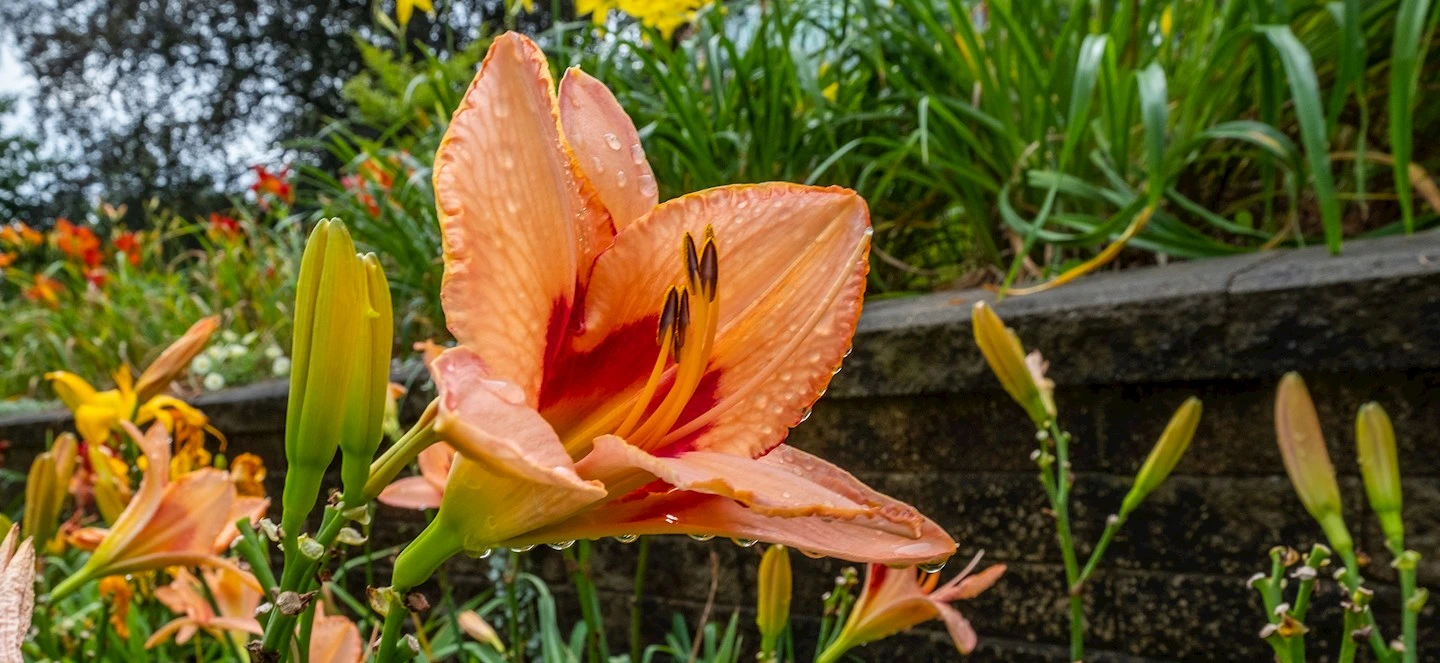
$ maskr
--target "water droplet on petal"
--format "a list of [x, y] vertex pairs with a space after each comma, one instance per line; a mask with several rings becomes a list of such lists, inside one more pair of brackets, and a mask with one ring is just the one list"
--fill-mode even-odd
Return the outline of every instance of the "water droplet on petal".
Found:
[[803, 411], [798, 423], [803, 423], [810, 418], [812, 413], [811, 409], [807, 408]]
[[616, 135], [612, 133], [607, 133], [603, 135], [607, 146], [612, 150], [619, 151], [622, 146], [620, 141]]
[[621, 543], [627, 544], [632, 543], [638, 540], [638, 535], [632, 534], [625, 534], [612, 537], [615, 540]]
[[809, 558], [814, 559], [820, 559], [825, 557], [825, 555], [821, 553], [805, 550], [801, 550], [802, 554]]
[[513, 155], [507, 152], [508, 153], [502, 153], [501, 160], [501, 165], [504, 170], [512, 170], [515, 166], [515, 159]]
[[934, 574], [940, 572], [946, 565], [946, 560], [941, 560], [937, 562], [927, 563], [918, 565], [918, 568], [925, 573], [930, 574]]
[[509, 115], [509, 108], [505, 104], [501, 103], [499, 104], [493, 104], [491, 107], [492, 115], [495, 117], [505, 117]]
[[636, 166], [645, 163], [645, 154], [643, 148], [639, 143], [636, 143], [631, 146], [631, 153], [632, 161]]
[[492, 549], [488, 548], [483, 550], [476, 553], [472, 553], [468, 556], [475, 559], [484, 559], [489, 557], [492, 553]]
[[627, 173], [623, 170], [617, 170], [616, 175], [616, 179], [618, 187], [622, 189], [626, 187], [627, 183]]
[[570, 540], [548, 543], [547, 546], [555, 550], [564, 550], [573, 546], [576, 541]]
[[743, 548], [748, 548], [756, 545], [757, 541], [752, 539], [740, 538], [732, 538], [732, 542], [739, 546]]
[[519, 212], [520, 207], [518, 201], [513, 198], [507, 198], [505, 201], [506, 210], [511, 214], [515, 214]]
[[665, 522], [668, 524], [674, 524], [678, 522], [679, 518], [673, 514], [666, 514], [664, 517]]
[[605, 173], [605, 168], [603, 164], [601, 159], [597, 156], [592, 157], [592, 161], [593, 169], [597, 175]]
[[658, 191], [654, 176], [648, 173], [641, 175], [638, 179], [640, 193], [645, 196], [657, 195]]
[[534, 544], [527, 545], [518, 547], [512, 547], [510, 550], [515, 553], [523, 553], [528, 552], [536, 547]]
[[688, 536], [694, 540], [703, 542], [708, 541], [714, 538], [714, 535], [704, 534], [691, 534]]

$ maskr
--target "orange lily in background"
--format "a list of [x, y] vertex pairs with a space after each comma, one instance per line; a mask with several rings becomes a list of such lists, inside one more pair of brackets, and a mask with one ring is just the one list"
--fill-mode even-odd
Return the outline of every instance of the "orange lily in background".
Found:
[[138, 267], [141, 261], [141, 248], [137, 233], [130, 231], [126, 231], [121, 233], [114, 239], [113, 243], [116, 250], [119, 255], [123, 255], [125, 260], [133, 267]]
[[885, 638], [932, 619], [942, 619], [958, 651], [968, 655], [977, 645], [977, 637], [969, 622], [949, 604], [955, 601], [973, 598], [993, 586], [1007, 569], [1004, 565], [993, 565], [974, 575], [969, 574], [980, 559], [978, 555], [961, 574], [937, 589], [939, 573], [928, 573], [912, 568], [895, 569], [875, 564], [868, 565], [865, 585], [837, 639], [816, 658], [817, 663], [828, 663], [839, 660], [845, 652], [856, 646]]
[[16, 247], [25, 248], [39, 245], [44, 241], [43, 235], [26, 224], [19, 221], [12, 221], [11, 223], [0, 228], [0, 242]]
[[102, 257], [100, 250], [100, 240], [89, 227], [75, 225], [67, 219], [61, 218], [56, 220], [53, 236], [56, 248], [66, 256], [92, 267], [98, 265]]
[[28, 300], [42, 303], [52, 308], [57, 307], [59, 302], [59, 294], [64, 288], [63, 284], [42, 274], [35, 274], [31, 285], [21, 293]]
[[[282, 167], [278, 172], [272, 172], [263, 165], [256, 165], [251, 168], [256, 174], [256, 181], [249, 187], [254, 194], [262, 210], [268, 210], [271, 198], [278, 200], [288, 205], [293, 203], [294, 195], [293, 189], [289, 181], [289, 167]], [[212, 214], [212, 226], [216, 216]], [[238, 230], [238, 224], [234, 224], [234, 229]]]
[[413, 588], [453, 553], [612, 536], [673, 533], [767, 541], [856, 561], [914, 564], [943, 560], [956, 545], [940, 528], [910, 506], [873, 491], [839, 468], [781, 442], [825, 389], [849, 348], [861, 306], [871, 232], [866, 205], [854, 191], [779, 183], [714, 188], [657, 205], [657, 186], [633, 125], [604, 84], [575, 69], [566, 73], [557, 98], [545, 56], [528, 38], [512, 33], [497, 37], [441, 143], [433, 173], [444, 245], [445, 273], [441, 296], [450, 330], [459, 342], [429, 365], [439, 394], [433, 432], [459, 451], [436, 519], [396, 560], [394, 586]]
[[[147, 650], [173, 637], [176, 644], [185, 645], [197, 633], [202, 630], [217, 638], [228, 635], [236, 645], [244, 645], [245, 634], [262, 635], [262, 627], [253, 614], [263, 595], [255, 578], [247, 572], [232, 568], [205, 569], [201, 573], [203, 580], [185, 569], [178, 570], [170, 584], [155, 590], [155, 597], [170, 610], [181, 615], [158, 629], [145, 643]], [[206, 594], [206, 588], [216, 603], [213, 608]]]
[[24, 661], [21, 648], [30, 628], [35, 598], [35, 554], [32, 539], [19, 540], [19, 527], [12, 525], [0, 545], [0, 661]]
[[417, 461], [421, 475], [398, 479], [385, 488], [377, 498], [380, 502], [396, 508], [421, 510], [438, 508], [442, 500], [446, 481], [454, 462], [455, 449], [444, 442], [438, 442], [420, 452]]
[[326, 615], [322, 602], [315, 606], [315, 615], [311, 632], [308, 653], [309, 663], [358, 663], [363, 660], [364, 650], [358, 627], [348, 618], [342, 615]]
[[2, 269], [11, 266], [17, 258], [17, 254], [14, 252], [0, 252], [0, 269]]
[[[48, 372], [45, 376], [74, 416], [77, 428], [85, 442], [100, 443], [106, 442], [118, 424], [132, 420], [137, 414], [137, 408], [148, 415], [142, 422], [158, 415], [163, 407], [182, 410], [187, 418], [193, 419], [199, 412], [184, 402], [160, 395], [187, 367], [192, 359], [204, 348], [219, 324], [219, 316], [211, 316], [197, 322], [179, 339], [172, 344], [132, 383], [129, 370], [123, 367], [115, 376], [116, 389], [99, 391], [78, 375], [63, 371]], [[167, 399], [152, 403], [156, 398]]]
[[146, 462], [145, 473], [134, 496], [109, 529], [88, 528], [77, 531], [70, 540], [78, 546], [95, 548], [84, 567], [56, 587], [51, 597], [57, 600], [94, 579], [106, 576], [179, 566], [231, 566], [232, 562], [219, 556], [238, 535], [233, 523], [242, 517], [257, 520], [269, 501], [255, 498], [237, 499], [234, 484], [225, 472], [213, 469], [196, 470], [170, 481], [170, 438], [158, 423], [143, 435], [130, 422], [122, 422], [122, 426], [143, 452]]

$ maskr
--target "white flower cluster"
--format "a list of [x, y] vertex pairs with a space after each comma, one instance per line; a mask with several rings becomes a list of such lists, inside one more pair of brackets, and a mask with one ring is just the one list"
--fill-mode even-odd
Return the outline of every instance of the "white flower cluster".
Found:
[[206, 390], [213, 391], [224, 388], [227, 383], [238, 377], [255, 375], [260, 367], [268, 363], [269, 374], [276, 377], [288, 376], [291, 362], [281, 347], [269, 341], [262, 350], [258, 347], [260, 339], [258, 332], [251, 332], [242, 336], [230, 330], [224, 330], [218, 340], [192, 361], [190, 366], [191, 374], [200, 378], [201, 383]]

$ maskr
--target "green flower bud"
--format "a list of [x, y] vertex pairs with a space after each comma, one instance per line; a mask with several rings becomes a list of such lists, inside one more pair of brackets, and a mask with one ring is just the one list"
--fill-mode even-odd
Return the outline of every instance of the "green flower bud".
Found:
[[1172, 417], [1138, 473], [1133, 484], [1122, 505], [1119, 516], [1122, 520], [1141, 504], [1145, 498], [1167, 478], [1190, 445], [1199, 423], [1202, 409], [1200, 399], [1192, 397], [1185, 401]]
[[373, 315], [366, 264], [357, 254], [345, 226], [338, 220], [324, 220], [317, 225], [306, 244], [297, 285], [285, 443], [288, 467], [283, 496], [282, 526], [287, 538], [294, 542], [318, 498], [324, 474], [340, 445], [362, 449], [366, 444], [360, 440], [371, 428], [368, 413], [374, 398], [371, 392]]
[[792, 595], [792, 575], [788, 550], [783, 545], [773, 545], [763, 555], [759, 569], [756, 624], [762, 637], [761, 654], [773, 654], [778, 640], [789, 620]]
[[1283, 377], [1278, 388], [1275, 404], [1275, 423], [1278, 443], [1286, 469], [1298, 496], [1308, 512], [1318, 521], [1334, 549], [1343, 556], [1353, 550], [1353, 540], [1343, 520], [1339, 491], [1334, 469], [1328, 454], [1314, 405], [1303, 381], [1298, 374], [1292, 372]]
[[353, 506], [364, 502], [365, 487], [383, 434], [393, 335], [393, 313], [388, 283], [376, 256], [368, 253], [362, 259], [368, 306], [362, 323], [368, 330], [363, 341], [353, 349], [355, 360], [361, 362], [360, 369], [355, 376], [353, 386], [357, 393], [347, 404], [352, 410], [347, 413], [346, 433], [340, 440], [342, 456], [342, 478], [346, 505]]
[[1380, 523], [1385, 536], [1397, 553], [1404, 550], [1404, 526], [1402, 518], [1402, 489], [1397, 457], [1395, 436], [1391, 422], [1387, 414], [1379, 404], [1372, 402], [1362, 406], [1357, 414], [1356, 425], [1357, 454], [1369, 502]]

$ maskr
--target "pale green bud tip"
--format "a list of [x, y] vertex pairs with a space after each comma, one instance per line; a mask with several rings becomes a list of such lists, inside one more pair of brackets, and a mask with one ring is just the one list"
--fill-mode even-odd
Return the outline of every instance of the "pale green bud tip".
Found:
[[757, 608], [756, 624], [763, 637], [768, 641], [778, 636], [784, 629], [789, 618], [792, 594], [792, 578], [789, 552], [784, 546], [776, 545], [770, 547], [762, 557], [758, 579]]
[[1314, 405], [1303, 380], [1298, 373], [1291, 372], [1283, 377], [1278, 388], [1275, 403], [1275, 421], [1278, 445], [1288, 474], [1299, 498], [1307, 510], [1320, 524], [1333, 548], [1341, 552], [1353, 549], [1353, 542], [1343, 520], [1338, 486], [1333, 465], [1329, 457]]
[[987, 363], [1007, 393], [1022, 406], [1037, 425], [1043, 424], [1055, 417], [1055, 408], [1050, 393], [1052, 386], [1043, 376], [1044, 361], [1038, 357], [1028, 362], [1022, 345], [1017, 335], [1009, 329], [991, 307], [983, 301], [975, 305], [972, 315], [972, 324], [975, 340]]
[[1134, 483], [1121, 508], [1120, 515], [1122, 519], [1138, 507], [1141, 502], [1168, 477], [1187, 450], [1198, 427], [1202, 411], [1202, 403], [1198, 398], [1192, 397], [1185, 401], [1172, 417], [1138, 473]]
[[1372, 402], [1364, 405], [1359, 409], [1356, 420], [1357, 455], [1370, 505], [1380, 521], [1386, 537], [1394, 545], [1403, 549], [1402, 490], [1394, 433], [1390, 418], [1379, 404]]

